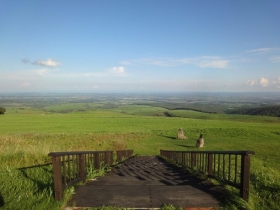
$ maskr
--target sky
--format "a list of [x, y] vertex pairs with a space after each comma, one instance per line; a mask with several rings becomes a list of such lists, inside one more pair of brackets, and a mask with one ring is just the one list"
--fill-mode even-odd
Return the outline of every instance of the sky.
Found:
[[221, 0], [81, 0], [24, 0], [0, 0], [0, 93], [23, 93], [38, 92], [51, 93], [60, 92], [91, 93], [122, 92], [126, 93], [167, 92], [280, 92], [280, 0], [237, 0], [233, 1]]

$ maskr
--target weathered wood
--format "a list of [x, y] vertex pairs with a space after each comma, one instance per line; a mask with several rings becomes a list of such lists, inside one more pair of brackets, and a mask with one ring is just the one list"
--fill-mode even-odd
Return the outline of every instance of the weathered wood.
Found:
[[[63, 190], [68, 187], [82, 180], [86, 179], [87, 173], [87, 167], [93, 167], [93, 165], [95, 169], [100, 169], [102, 163], [107, 166], [111, 166], [114, 162], [113, 157], [113, 151], [74, 151], [70, 152], [52, 152], [48, 155], [52, 157], [53, 167], [54, 191], [56, 201], [57, 200], [62, 200], [63, 196]], [[127, 151], [121, 151], [124, 153], [121, 158], [127, 158], [133, 154], [133, 150], [129, 150]]]
[[47, 155], [50, 156], [59, 156], [72, 155], [87, 154], [94, 154], [99, 153], [110, 152], [114, 152], [112, 151], [73, 151], [69, 152], [51, 152]]
[[208, 154], [208, 175], [213, 175], [213, 167], [212, 169], [213, 163], [213, 154]]
[[247, 156], [242, 156], [241, 163], [241, 180], [240, 195], [244, 200], [248, 201], [249, 197], [249, 185], [250, 167], [250, 155], [245, 155]]
[[55, 199], [58, 200], [62, 200], [63, 196], [63, 188], [62, 181], [61, 170], [61, 166], [60, 157], [54, 157], [52, 158], [53, 166], [53, 171], [54, 189]]
[[[205, 180], [194, 177], [190, 174], [155, 156], [136, 156], [125, 161], [121, 164], [113, 168], [111, 172], [102, 177], [98, 177], [97, 180], [88, 182], [84, 185], [78, 187], [75, 194], [72, 199], [73, 204], [78, 208], [81, 207], [91, 207], [110, 206], [130, 208], [160, 208], [162, 205], [167, 203], [174, 206], [181, 207], [219, 207], [220, 205], [219, 198], [223, 195], [219, 192], [212, 189], [216, 187], [211, 183], [203, 184]], [[72, 206], [70, 202], [69, 206]]]
[[[239, 189], [240, 189], [240, 195], [244, 200], [248, 201], [249, 197], [249, 187], [250, 165], [250, 156], [256, 153], [252, 151], [175, 151], [161, 150], [160, 153], [161, 155], [171, 162], [176, 163], [180, 162], [185, 164], [184, 166], [188, 167], [192, 169], [211, 176], [222, 180], [226, 183]], [[178, 160], [179, 155], [183, 157], [188, 156], [191, 158], [190, 162], [182, 160]], [[234, 155], [234, 164], [235, 165], [231, 164], [231, 155]], [[231, 178], [231, 171], [234, 170], [234, 177]], [[238, 171], [242, 172], [239, 175]], [[182, 155], [183, 152], [186, 155]], [[209, 168], [206, 171], [205, 168]]]
[[78, 160], [79, 164], [79, 178], [86, 178], [86, 170], [85, 166], [86, 168], [85, 163], [85, 154], [80, 154], [79, 157], [79, 162]]

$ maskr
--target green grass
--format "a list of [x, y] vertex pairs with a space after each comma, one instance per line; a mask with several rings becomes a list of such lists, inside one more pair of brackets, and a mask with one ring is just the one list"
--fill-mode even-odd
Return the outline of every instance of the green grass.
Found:
[[[53, 192], [52, 170], [50, 165], [38, 166], [51, 161], [47, 154], [54, 151], [101, 150], [133, 149], [138, 155], [158, 155], [160, 149], [181, 150], [196, 150], [195, 143], [200, 133], [204, 133], [205, 147], [201, 150], [253, 150], [257, 154], [251, 157], [251, 175], [249, 209], [276, 209], [280, 202], [280, 153], [278, 152], [280, 144], [280, 118], [268, 117], [216, 114], [208, 114], [185, 110], [168, 110], [157, 107], [133, 105], [120, 106], [113, 109], [99, 109], [100, 104], [87, 104], [88, 110], [77, 111], [86, 104], [77, 104], [48, 106], [42, 110], [26, 107], [19, 107], [7, 108], [5, 115], [0, 116], [0, 183], [0, 195], [3, 199], [2, 205], [0, 200], [0, 208], [7, 209], [61, 209], [73, 192], [73, 187], [66, 192], [64, 201], [60, 202], [54, 201]], [[176, 140], [177, 129], [182, 127], [188, 139], [182, 140]], [[178, 117], [164, 117], [165, 110]], [[67, 109], [65, 113], [59, 114]]]

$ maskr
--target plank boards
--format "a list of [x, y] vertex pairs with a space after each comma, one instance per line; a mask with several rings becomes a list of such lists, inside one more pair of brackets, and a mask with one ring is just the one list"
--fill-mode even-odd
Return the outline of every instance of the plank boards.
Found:
[[157, 157], [153, 156], [135, 156], [116, 167], [110, 172], [104, 176], [97, 179], [77, 188], [76, 193], [73, 197], [72, 202], [76, 207], [89, 207], [110, 206], [130, 208], [159, 208], [164, 204], [170, 204], [179, 207], [219, 207], [220, 205], [218, 198], [222, 195], [218, 191], [212, 190], [216, 187], [207, 181], [199, 179], [177, 168]]

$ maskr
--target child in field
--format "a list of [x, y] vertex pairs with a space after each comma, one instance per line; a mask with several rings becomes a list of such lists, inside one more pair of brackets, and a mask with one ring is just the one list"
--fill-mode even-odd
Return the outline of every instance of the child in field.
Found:
[[197, 139], [196, 147], [201, 148], [205, 147], [204, 146], [204, 140], [201, 133], [200, 136], [198, 140]]

